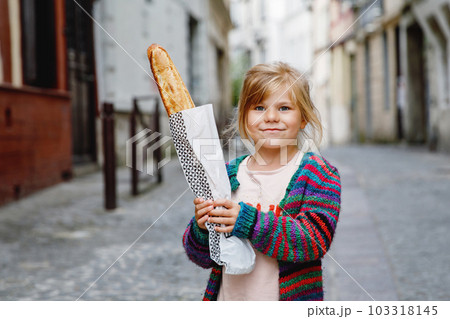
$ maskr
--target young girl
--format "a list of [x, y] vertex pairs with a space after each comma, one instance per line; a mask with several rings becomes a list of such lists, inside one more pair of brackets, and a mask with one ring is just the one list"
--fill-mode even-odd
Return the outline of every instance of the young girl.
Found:
[[[322, 128], [309, 94], [309, 86], [300, 73], [286, 64], [281, 62], [272, 64], [259, 64], [250, 69], [245, 76], [238, 107], [238, 128], [241, 138], [251, 139], [255, 146], [254, 154], [239, 157], [226, 164], [232, 190], [232, 200], [221, 199], [204, 201], [201, 197], [194, 199], [195, 215], [188, 225], [183, 237], [183, 244], [189, 258], [198, 265], [212, 270], [203, 300], [323, 300], [323, 291], [321, 259], [330, 247], [338, 219], [340, 208], [340, 179], [338, 171], [320, 155], [309, 152], [305, 154], [299, 150], [297, 139], [306, 135], [305, 128], [307, 124], [321, 136]], [[210, 258], [208, 236], [205, 224], [206, 221], [222, 225], [215, 228], [217, 232], [224, 232], [250, 241], [255, 251], [255, 268], [251, 273], [243, 275], [228, 275]]]

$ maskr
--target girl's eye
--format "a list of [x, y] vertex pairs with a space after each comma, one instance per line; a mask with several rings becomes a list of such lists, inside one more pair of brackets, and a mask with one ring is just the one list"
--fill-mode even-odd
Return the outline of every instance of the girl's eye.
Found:
[[286, 111], [290, 109], [288, 106], [281, 106], [280, 109], [282, 111]]
[[255, 110], [260, 111], [264, 111], [264, 107], [262, 106], [257, 106], [256, 105]]

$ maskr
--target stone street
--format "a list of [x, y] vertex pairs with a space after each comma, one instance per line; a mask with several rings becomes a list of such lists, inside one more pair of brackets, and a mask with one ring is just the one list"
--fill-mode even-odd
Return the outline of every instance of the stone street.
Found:
[[[80, 177], [44, 190], [0, 208], [0, 300], [201, 300], [209, 272], [196, 266], [186, 258], [181, 242], [183, 232], [193, 213], [193, 196], [187, 185], [176, 157], [164, 168], [164, 183], [136, 197], [130, 196], [129, 168], [118, 168], [118, 208], [110, 213], [103, 208], [103, 177], [101, 172]], [[342, 208], [335, 238], [330, 251], [324, 259], [325, 300], [450, 300], [450, 278], [447, 273], [450, 260], [448, 250], [450, 219], [450, 159], [449, 155], [430, 153], [422, 147], [413, 148], [402, 146], [365, 146], [334, 147], [321, 151], [324, 156], [339, 169], [342, 181]]]

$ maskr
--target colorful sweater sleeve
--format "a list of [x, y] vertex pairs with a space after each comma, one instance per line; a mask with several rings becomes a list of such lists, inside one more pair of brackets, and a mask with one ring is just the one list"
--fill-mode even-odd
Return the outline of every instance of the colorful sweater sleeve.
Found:
[[189, 259], [199, 266], [203, 268], [210, 268], [215, 265], [214, 261], [210, 258], [209, 243], [209, 236], [208, 231], [201, 229], [198, 225], [194, 216], [189, 223], [184, 233], [183, 238], [183, 245]]
[[315, 260], [322, 258], [329, 248], [333, 237], [340, 209], [340, 179], [338, 171], [320, 156], [313, 155], [307, 160], [293, 184], [285, 201], [279, 204], [283, 209], [282, 216], [277, 217], [273, 211], [263, 212], [243, 202], [239, 203], [241, 207], [232, 235], [242, 238], [248, 238], [256, 249], [267, 255], [283, 261], [294, 262], [303, 262]]

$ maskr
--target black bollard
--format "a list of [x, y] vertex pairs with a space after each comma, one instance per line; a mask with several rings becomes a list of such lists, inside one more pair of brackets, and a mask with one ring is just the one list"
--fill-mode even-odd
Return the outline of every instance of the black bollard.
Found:
[[116, 183], [115, 160], [115, 150], [114, 127], [114, 113], [113, 104], [109, 103], [103, 103], [103, 140], [104, 162], [104, 178], [105, 200], [105, 209], [111, 210], [116, 208]]
[[[132, 156], [131, 179], [131, 183], [132, 187], [131, 190], [131, 194], [134, 196], [138, 195], [138, 179], [139, 181], [138, 171], [136, 167], [137, 158], [136, 157], [136, 142], [132, 142]], [[134, 98], [133, 101], [133, 109], [130, 118], [130, 138], [134, 137], [136, 133], [136, 118], [138, 114], [138, 102], [136, 98]]]
[[[160, 132], [160, 122], [159, 103], [157, 99], [155, 103], [154, 122], [154, 127], [156, 132]], [[161, 162], [162, 158], [161, 148], [159, 146], [155, 151], [156, 162], [159, 163]], [[162, 183], [163, 179], [162, 171], [162, 167], [160, 168], [157, 167], [157, 181], [158, 183]]]

